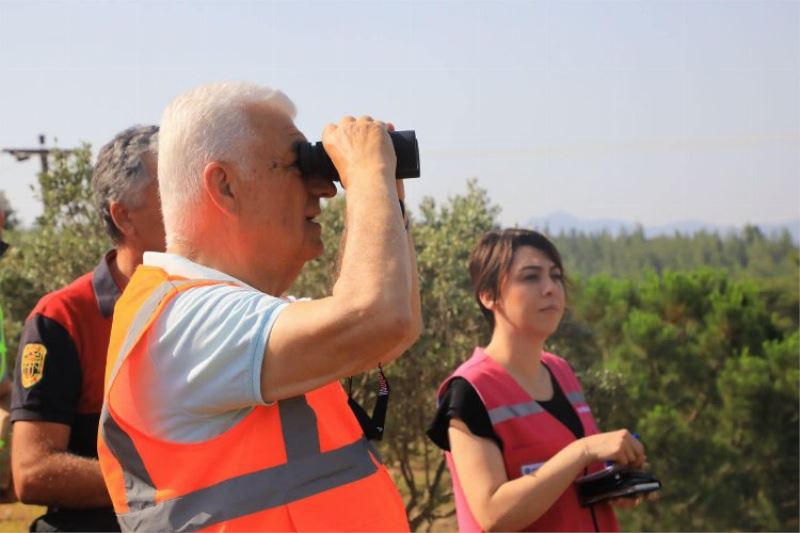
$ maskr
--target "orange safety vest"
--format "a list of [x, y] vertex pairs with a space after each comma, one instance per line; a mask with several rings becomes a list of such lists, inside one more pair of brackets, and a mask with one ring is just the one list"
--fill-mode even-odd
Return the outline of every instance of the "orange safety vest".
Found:
[[228, 531], [320, 531], [409, 531], [404, 505], [390, 475], [367, 440], [348, 406], [346, 393], [337, 381], [300, 396], [256, 407], [238, 423], [220, 435], [202, 442], [180, 443], [153, 437], [155, 431], [130, 424], [123, 416], [137, 407], [137, 377], [156, 371], [152, 365], [147, 340], [154, 323], [170, 300], [183, 291], [223, 282], [172, 277], [160, 268], [139, 266], [116, 305], [106, 372], [105, 401], [101, 415], [98, 447], [100, 466], [122, 530], [173, 531], [201, 530]]

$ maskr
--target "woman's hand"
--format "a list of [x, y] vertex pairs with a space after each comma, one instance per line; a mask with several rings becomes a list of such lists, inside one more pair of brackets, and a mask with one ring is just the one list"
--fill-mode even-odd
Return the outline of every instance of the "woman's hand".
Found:
[[587, 465], [598, 461], [613, 461], [627, 467], [640, 468], [644, 465], [646, 458], [643, 445], [626, 429], [602, 433], [580, 439], [575, 443], [582, 446]]

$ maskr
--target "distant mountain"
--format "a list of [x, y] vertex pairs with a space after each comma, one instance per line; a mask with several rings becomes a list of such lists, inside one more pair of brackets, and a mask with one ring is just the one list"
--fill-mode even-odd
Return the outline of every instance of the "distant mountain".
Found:
[[[542, 230], [552, 235], [557, 235], [561, 233], [568, 233], [573, 230], [589, 234], [597, 234], [606, 231], [615, 236], [623, 231], [632, 232], [638, 227], [642, 227], [647, 237], [678, 234], [691, 235], [704, 230], [710, 233], [727, 234], [740, 232], [743, 227], [721, 226], [693, 220], [676, 222], [664, 225], [652, 226], [643, 226], [634, 222], [612, 219], [582, 219], [565, 212], [557, 212], [543, 217], [534, 217], [528, 220], [526, 227]], [[765, 235], [772, 236], [779, 235], [784, 229], [788, 230], [796, 244], [800, 244], [800, 218], [780, 224], [756, 224]]]

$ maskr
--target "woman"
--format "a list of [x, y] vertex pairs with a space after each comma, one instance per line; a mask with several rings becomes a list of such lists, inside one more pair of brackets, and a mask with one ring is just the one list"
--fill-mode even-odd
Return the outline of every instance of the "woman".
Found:
[[599, 433], [574, 372], [565, 360], [543, 350], [547, 338], [556, 331], [565, 309], [564, 271], [558, 250], [546, 237], [532, 230], [510, 229], [487, 233], [471, 253], [470, 270], [475, 297], [492, 330], [491, 342], [484, 348], [476, 348], [471, 358], [463, 364], [440, 386], [440, 405], [428, 436], [445, 451], [453, 483], [460, 531], [498, 530], [561, 531], [617, 531], [619, 526], [608, 502], [582, 509], [573, 483], [577, 477], [603, 468], [603, 461], [614, 461], [624, 466], [641, 467], [645, 461], [644, 448], [627, 430]]

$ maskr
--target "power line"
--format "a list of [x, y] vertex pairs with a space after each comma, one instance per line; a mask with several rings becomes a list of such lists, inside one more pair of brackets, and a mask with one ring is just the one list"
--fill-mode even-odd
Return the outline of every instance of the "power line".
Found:
[[50, 148], [45, 147], [45, 134], [39, 134], [39, 141], [40, 147], [36, 148], [6, 148], [2, 150], [3, 153], [7, 153], [15, 158], [18, 162], [26, 161], [32, 156], [38, 155], [40, 157], [41, 169], [43, 173], [48, 171], [48, 157], [51, 152], [56, 151], [69, 153], [75, 151], [70, 149]]

